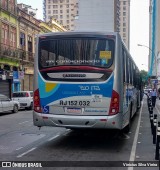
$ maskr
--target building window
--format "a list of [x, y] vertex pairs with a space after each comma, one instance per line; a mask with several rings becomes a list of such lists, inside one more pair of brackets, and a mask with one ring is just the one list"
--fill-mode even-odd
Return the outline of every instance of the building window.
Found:
[[69, 8], [69, 4], [68, 5], [67, 3], [66, 8]]
[[126, 12], [123, 12], [123, 16], [126, 16]]
[[48, 10], [48, 14], [51, 14], [51, 10]]
[[32, 37], [30, 36], [28, 36], [28, 51], [31, 52], [32, 52]]
[[64, 5], [60, 5], [60, 8], [64, 7], [62, 6]]
[[67, 20], [67, 24], [69, 24], [69, 20]]
[[2, 40], [3, 44], [8, 45], [9, 45], [9, 25], [5, 24], [2, 23]]
[[15, 0], [10, 0], [9, 3], [9, 7], [10, 11], [14, 13], [15, 11]]
[[69, 18], [69, 15], [67, 15], [67, 18]]
[[126, 28], [123, 28], [123, 32], [126, 32]]
[[1, 2], [2, 8], [8, 9], [7, 8], [7, 0], [1, 0]]
[[126, 27], [126, 23], [123, 23], [123, 27]]
[[67, 9], [66, 12], [69, 13], [69, 9]]
[[60, 0], [60, 3], [63, 3], [64, 1], [65, 0]]
[[53, 5], [53, 8], [57, 8], [59, 6], [57, 5]]
[[48, 5], [48, 9], [50, 9], [50, 7], [52, 6]]
[[123, 8], [124, 12], [126, 10], [126, 6], [124, 6]]
[[24, 50], [25, 50], [25, 34], [21, 32], [20, 33], [20, 48]]
[[16, 28], [11, 27], [10, 40], [10, 45], [15, 48], [16, 46]]
[[60, 15], [60, 19], [64, 18], [63, 17], [63, 15]]
[[126, 5], [126, 1], [125, 2], [124, 0], [123, 5]]
[[63, 13], [63, 10], [60, 10], [60, 13]]
[[57, 15], [53, 15], [53, 18], [58, 19], [58, 16]]
[[58, 10], [53, 10], [53, 14], [57, 14], [58, 12]]

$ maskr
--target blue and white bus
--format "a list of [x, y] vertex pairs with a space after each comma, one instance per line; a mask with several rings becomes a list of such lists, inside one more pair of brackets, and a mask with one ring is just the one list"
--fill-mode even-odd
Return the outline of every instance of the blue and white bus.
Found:
[[119, 34], [114, 32], [110, 33], [96, 32], [60, 32], [58, 33], [51, 33], [39, 35], [37, 39], [37, 46], [35, 59], [34, 82], [34, 108], [33, 117], [34, 125], [40, 127], [44, 126], [63, 127], [72, 129], [79, 128], [123, 129], [129, 131], [131, 119], [140, 106], [141, 102], [140, 96], [141, 92], [141, 80], [139, 71], [123, 42]]

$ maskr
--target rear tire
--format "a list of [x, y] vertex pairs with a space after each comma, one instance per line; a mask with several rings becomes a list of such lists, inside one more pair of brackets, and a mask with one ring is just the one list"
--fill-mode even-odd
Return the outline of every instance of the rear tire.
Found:
[[33, 104], [32, 102], [29, 108], [29, 110], [33, 110]]
[[12, 112], [15, 113], [19, 112], [18, 111], [18, 105], [14, 105]]
[[124, 133], [129, 133], [131, 128], [131, 121], [132, 109], [132, 105], [131, 108], [129, 118], [129, 123], [128, 124], [123, 130]]

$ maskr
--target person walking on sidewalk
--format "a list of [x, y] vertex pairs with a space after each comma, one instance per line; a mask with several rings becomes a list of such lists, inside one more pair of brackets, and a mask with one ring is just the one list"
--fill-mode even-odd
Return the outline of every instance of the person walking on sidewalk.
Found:
[[157, 95], [157, 91], [156, 88], [153, 88], [151, 92], [150, 91], [150, 95], [152, 100], [152, 106], [155, 107]]

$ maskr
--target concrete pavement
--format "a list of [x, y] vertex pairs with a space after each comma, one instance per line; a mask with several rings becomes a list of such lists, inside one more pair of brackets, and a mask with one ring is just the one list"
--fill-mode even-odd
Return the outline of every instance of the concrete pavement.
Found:
[[[159, 161], [156, 161], [155, 158], [155, 154], [156, 146], [157, 145], [153, 144], [153, 136], [151, 130], [150, 115], [148, 109], [147, 101], [147, 97], [145, 96], [144, 96], [142, 104], [142, 111], [141, 116], [140, 125], [136, 149], [135, 161], [145, 162], [148, 161], [155, 161], [155, 163], [159, 164]], [[157, 107], [153, 108], [153, 114], [157, 114], [158, 118], [159, 121], [160, 119], [160, 101], [158, 98], [156, 102], [156, 106]], [[159, 167], [137, 167], [136, 170], [139, 169], [148, 169], [155, 170], [159, 169]]]

